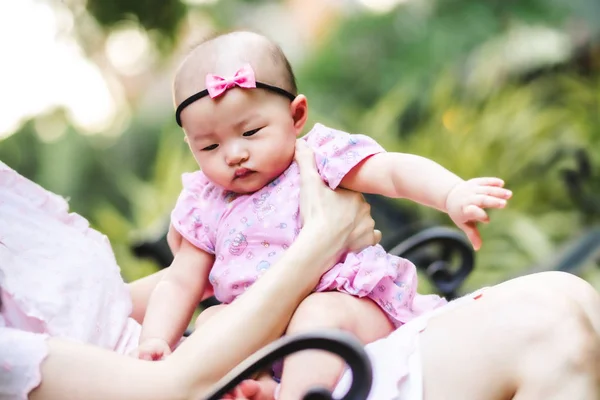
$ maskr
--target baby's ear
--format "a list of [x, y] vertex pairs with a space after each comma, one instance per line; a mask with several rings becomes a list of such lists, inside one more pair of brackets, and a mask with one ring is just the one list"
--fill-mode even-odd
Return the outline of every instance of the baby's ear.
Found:
[[290, 109], [293, 120], [294, 128], [297, 136], [301, 134], [305, 124], [306, 124], [308, 115], [308, 108], [307, 99], [305, 95], [299, 94], [292, 102], [290, 105]]

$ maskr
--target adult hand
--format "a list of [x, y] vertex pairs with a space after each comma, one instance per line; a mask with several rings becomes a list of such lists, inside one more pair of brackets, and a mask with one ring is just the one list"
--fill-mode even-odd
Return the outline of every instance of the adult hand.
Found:
[[446, 202], [446, 208], [449, 216], [458, 227], [463, 230], [472, 244], [476, 251], [481, 247], [481, 239], [477, 224], [479, 222], [485, 223], [489, 222], [489, 217], [484, 209], [489, 208], [504, 208], [512, 195], [511, 191], [503, 188], [504, 184], [503, 180], [496, 178], [475, 178], [470, 180], [461, 182], [452, 188], [447, 197]]
[[378, 243], [381, 238], [381, 232], [374, 229], [374, 221], [370, 214], [370, 206], [364, 199], [362, 194], [339, 188], [334, 191], [327, 187], [318, 173], [315, 164], [314, 154], [303, 140], [297, 140], [295, 158], [299, 166], [301, 178], [300, 203], [300, 210], [304, 228], [308, 225], [318, 226], [323, 234], [322, 239], [342, 237], [344, 247], [339, 250], [359, 251], [367, 247]]

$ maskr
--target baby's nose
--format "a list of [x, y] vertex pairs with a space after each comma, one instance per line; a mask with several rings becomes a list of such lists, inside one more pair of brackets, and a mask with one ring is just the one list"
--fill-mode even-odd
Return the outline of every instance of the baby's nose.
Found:
[[241, 164], [243, 162], [247, 160], [249, 155], [247, 151], [245, 149], [239, 148], [238, 149], [234, 149], [230, 150], [227, 154], [226, 159], [227, 164], [232, 166]]

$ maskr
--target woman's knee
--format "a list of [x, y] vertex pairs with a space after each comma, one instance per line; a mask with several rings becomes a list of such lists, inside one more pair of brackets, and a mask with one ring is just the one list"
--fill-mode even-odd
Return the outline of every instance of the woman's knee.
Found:
[[600, 295], [596, 289], [586, 281], [572, 274], [556, 271], [545, 273], [543, 277], [554, 290], [558, 296], [561, 296], [571, 301], [570, 307], [558, 310], [563, 313], [556, 316], [562, 321], [562, 328], [556, 332], [556, 345], [562, 344], [565, 348], [567, 360], [574, 366], [593, 370], [596, 374], [600, 374]]
[[584, 313], [579, 316], [587, 321], [593, 328], [597, 335], [600, 335], [600, 295], [594, 287], [584, 280], [572, 274], [558, 271], [549, 271], [525, 276], [506, 283], [507, 284], [516, 283], [521, 285], [523, 296], [536, 299], [539, 303], [558, 306], [551, 309], [559, 319], [565, 317], [560, 313], [569, 313], [572, 311], [567, 307], [560, 307], [569, 301], [571, 307], [577, 307], [579, 311]]
[[499, 290], [506, 289], [505, 294], [513, 311], [521, 316], [520, 336], [524, 349], [533, 349], [534, 356], [553, 360], [564, 367], [589, 368], [597, 370], [596, 360], [598, 360], [600, 349], [600, 329], [598, 317], [600, 310], [600, 295], [590, 284], [574, 275], [562, 272], [545, 272], [522, 277], [498, 286]]
[[563, 272], [554, 271], [555, 272], [544, 273], [544, 277], [551, 281], [557, 292], [574, 300], [590, 320], [598, 334], [600, 335], [600, 293], [588, 282], [572, 274]]
[[560, 293], [571, 297], [582, 304], [593, 304], [598, 305], [600, 301], [600, 296], [598, 292], [593, 286], [583, 279], [570, 273], [559, 271], [549, 271], [530, 275], [525, 277], [537, 280], [539, 285], [549, 286]]

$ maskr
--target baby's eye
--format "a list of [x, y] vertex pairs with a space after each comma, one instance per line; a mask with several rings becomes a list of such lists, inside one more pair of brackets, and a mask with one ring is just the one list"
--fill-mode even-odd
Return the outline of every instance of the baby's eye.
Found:
[[208, 151], [216, 149], [218, 146], [218, 144], [213, 144], [211, 145], [206, 147], [200, 150], [204, 151]]
[[244, 138], [245, 137], [248, 137], [253, 135], [257, 133], [261, 128], [256, 128], [258, 129], [254, 129], [243, 133]]

